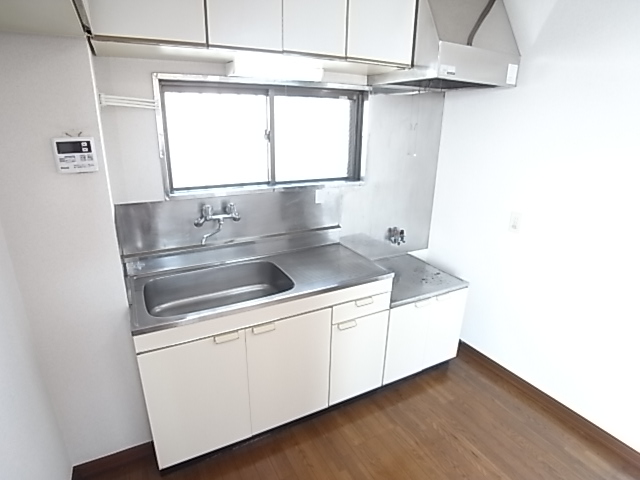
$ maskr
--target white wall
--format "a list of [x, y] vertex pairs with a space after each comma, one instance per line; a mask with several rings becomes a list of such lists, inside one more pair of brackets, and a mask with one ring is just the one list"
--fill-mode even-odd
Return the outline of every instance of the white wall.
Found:
[[0, 34], [0, 106], [0, 220], [4, 227], [7, 244], [33, 333], [37, 356], [72, 463], [77, 464], [147, 441], [150, 437], [129, 329], [128, 307], [120, 264], [105, 166], [100, 158], [100, 172], [77, 175], [61, 175], [55, 171], [50, 138], [80, 131], [100, 142], [100, 130], [94, 90], [90, 55], [85, 40], [5, 34]]
[[505, 5], [516, 37], [519, 49], [522, 54], [528, 54], [529, 49], [533, 47], [549, 16], [558, 1], [559, 0], [537, 0], [533, 2], [524, 0], [504, 0]]
[[[507, 90], [447, 93], [431, 236], [430, 261], [472, 282], [462, 339], [640, 452], [640, 347], [640, 305], [637, 300], [640, 287], [640, 235], [638, 208], [640, 201], [640, 134], [640, 63], [637, 56], [640, 43], [640, 4], [635, 0], [604, 1], [559, 0], [537, 38], [524, 54], [518, 88]], [[511, 210], [522, 214], [521, 232], [512, 234], [507, 229]]]
[[[114, 107], [106, 107], [101, 110], [106, 155], [108, 159], [113, 199], [114, 204], [159, 201], [164, 201], [164, 192], [156, 122], [154, 110]], [[152, 73], [178, 73], [219, 75], [224, 74], [224, 65], [213, 63], [207, 63], [103, 57], [93, 58], [97, 88], [99, 93], [139, 98], [154, 99]]]
[[69, 480], [71, 476], [71, 466], [55, 416], [39, 370], [35, 360], [35, 354], [30, 339], [27, 317], [24, 308], [5, 241], [4, 232], [0, 224], [0, 327], [2, 331], [0, 338], [0, 429], [0, 478], [20, 480]]

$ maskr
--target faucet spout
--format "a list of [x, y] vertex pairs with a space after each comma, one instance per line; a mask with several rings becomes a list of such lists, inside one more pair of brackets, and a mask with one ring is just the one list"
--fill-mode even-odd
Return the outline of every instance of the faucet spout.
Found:
[[203, 235], [201, 242], [201, 245], [205, 245], [207, 240], [221, 231], [223, 223], [222, 219], [218, 220], [217, 221], [217, 226], [215, 230], [207, 234]]

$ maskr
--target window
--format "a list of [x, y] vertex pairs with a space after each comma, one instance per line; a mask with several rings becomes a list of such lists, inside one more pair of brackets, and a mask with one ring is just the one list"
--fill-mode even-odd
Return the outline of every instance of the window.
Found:
[[169, 195], [187, 194], [210, 189], [236, 187], [272, 187], [294, 184], [359, 181], [361, 177], [362, 131], [366, 91], [297, 86], [269, 85], [253, 85], [222, 80], [211, 82], [160, 79], [157, 85], [161, 100], [163, 133], [160, 144], [164, 151], [166, 188]]

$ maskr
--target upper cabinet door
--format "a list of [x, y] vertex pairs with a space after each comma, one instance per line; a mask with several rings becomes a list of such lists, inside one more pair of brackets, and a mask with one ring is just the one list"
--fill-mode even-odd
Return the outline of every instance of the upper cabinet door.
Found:
[[347, 58], [370, 60], [403, 65], [411, 65], [412, 59], [416, 5], [416, 0], [350, 0], [349, 5], [347, 51]]
[[93, 34], [98, 35], [158, 40], [170, 42], [184, 42], [206, 44], [204, 5], [203, 0], [86, 0], [86, 4]]
[[247, 48], [278, 51], [282, 51], [282, 0], [207, 0], [209, 45]]
[[283, 47], [285, 51], [299, 52], [342, 57], [346, 56], [347, 4], [347, 0], [325, 0], [321, 2], [314, 0], [283, 0]]

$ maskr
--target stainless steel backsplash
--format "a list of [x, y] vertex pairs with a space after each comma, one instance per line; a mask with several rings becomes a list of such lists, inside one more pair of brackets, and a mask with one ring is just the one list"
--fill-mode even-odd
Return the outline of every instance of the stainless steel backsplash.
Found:
[[115, 205], [115, 219], [122, 256], [132, 256], [155, 253], [199, 246], [203, 235], [215, 229], [217, 222], [208, 222], [200, 228], [194, 227], [194, 222], [200, 215], [202, 204], [212, 205], [215, 213], [221, 212], [226, 203], [233, 202], [241, 216], [240, 222], [226, 220], [221, 231], [206, 242], [208, 246], [236, 243], [263, 237], [339, 227], [342, 210], [342, 196], [337, 189], [331, 189], [321, 203], [316, 203], [316, 189], [306, 188], [251, 194], [246, 194], [217, 198], [184, 199], [159, 202]]

